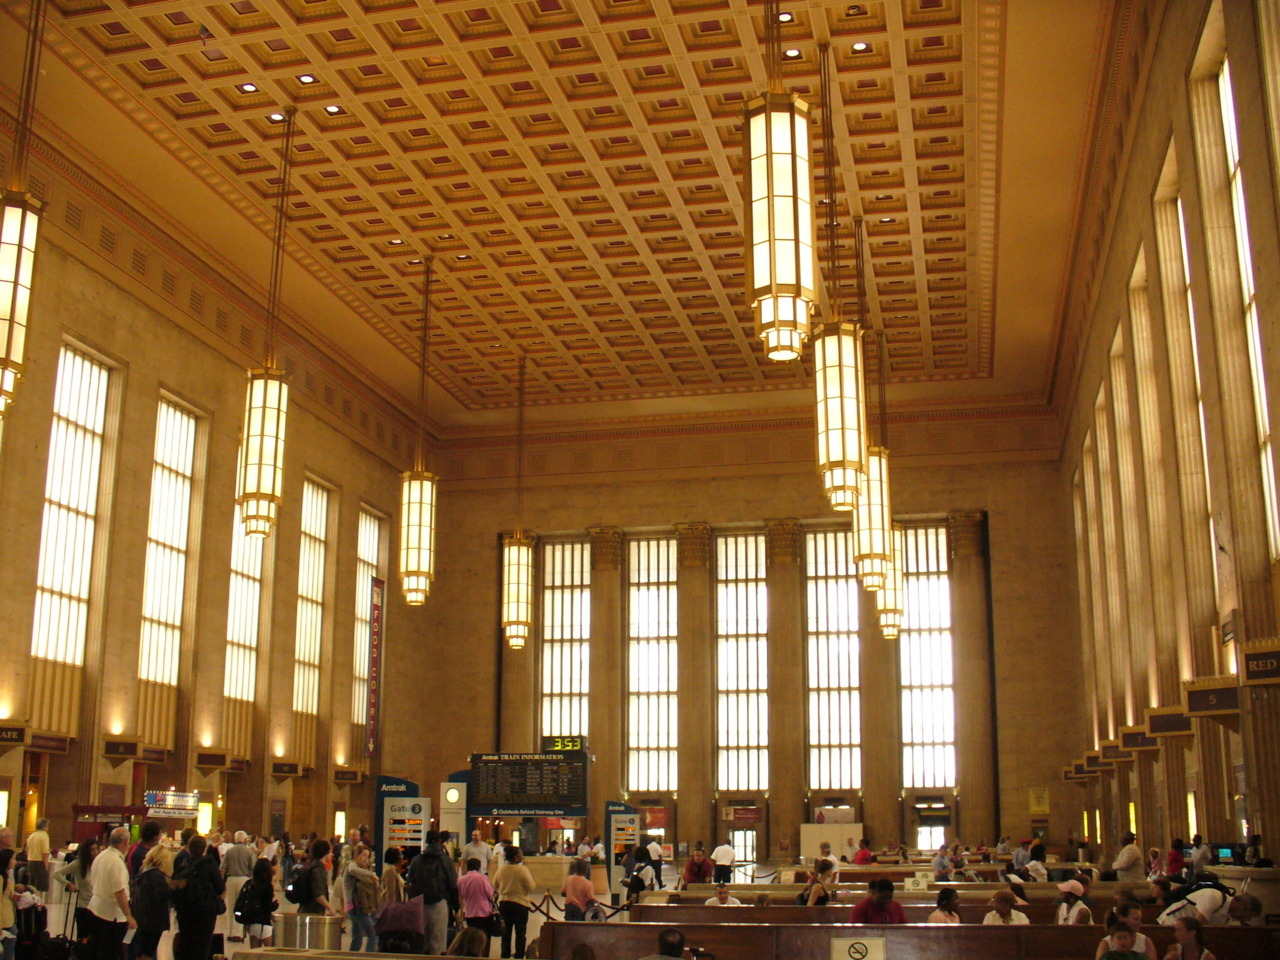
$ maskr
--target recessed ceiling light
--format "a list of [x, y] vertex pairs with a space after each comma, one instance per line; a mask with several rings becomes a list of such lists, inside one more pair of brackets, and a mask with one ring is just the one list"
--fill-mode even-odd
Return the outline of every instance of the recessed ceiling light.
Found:
[[240, 90], [245, 93], [249, 93], [256, 92], [258, 88], [255, 84], [247, 82], [240, 85]]
[[848, 5], [846, 9], [846, 16], [857, 16], [863, 14], [863, 6], [860, 4], [854, 3]]
[[324, 108], [326, 112], [331, 115], [336, 115], [342, 112], [341, 106], [337, 105], [329, 105]]
[[438, 235], [438, 240], [445, 241], [453, 240], [455, 235], [449, 234]]
[[881, 217], [879, 223], [890, 223], [894, 222], [894, 218], [890, 217]]
[[468, 254], [460, 254], [456, 256], [456, 260], [463, 261], [471, 259], [471, 256]]
[[303, 74], [298, 77], [299, 82], [304, 84], [308, 84], [316, 82], [316, 78], [312, 75], [308, 74]]
[[864, 52], [870, 49], [870, 44], [863, 41], [859, 41], [854, 43], [852, 48], [854, 52]]
[[795, 59], [801, 57], [801, 51], [793, 48], [785, 51], [784, 56], [789, 59]]
[[387, 242], [391, 245], [401, 245], [405, 242], [401, 239], [393, 239]]
[[788, 12], [780, 12], [777, 16], [777, 22], [782, 23], [789, 23], [794, 21], [794, 15]]
[[410, 265], [418, 265], [422, 263], [422, 259], [413, 259], [407, 262]]
[[283, 114], [279, 113], [271, 113], [268, 119], [272, 122], [282, 122], [285, 118]]
[[892, 195], [888, 194], [880, 194], [875, 196], [875, 201], [884, 201], [893, 200]]

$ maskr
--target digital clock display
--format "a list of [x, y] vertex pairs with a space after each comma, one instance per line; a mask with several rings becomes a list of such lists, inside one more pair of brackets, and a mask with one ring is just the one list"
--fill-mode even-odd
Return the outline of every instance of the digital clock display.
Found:
[[541, 749], [545, 752], [572, 752], [585, 750], [584, 737], [579, 736], [543, 736]]

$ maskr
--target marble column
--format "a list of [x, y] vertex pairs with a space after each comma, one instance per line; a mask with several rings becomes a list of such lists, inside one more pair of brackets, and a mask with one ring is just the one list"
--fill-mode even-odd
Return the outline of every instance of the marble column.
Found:
[[986, 516], [984, 511], [952, 512], [948, 518], [955, 707], [957, 724], [957, 796], [960, 821], [956, 826], [957, 834], [975, 840], [997, 838], [999, 829], [996, 796], [995, 734], [993, 717], [992, 644], [989, 617], [989, 595], [986, 555]]
[[904, 815], [902, 797], [902, 759], [901, 672], [897, 643], [885, 639], [880, 629], [874, 595], [870, 592], [859, 589], [860, 690], [863, 817], [864, 831], [876, 848], [893, 839], [901, 839], [905, 846], [915, 846], [916, 835], [904, 835]]
[[806, 659], [803, 638], [803, 532], [795, 519], [766, 520], [767, 548], [769, 711], [769, 775], [770, 857], [791, 858], [800, 850], [799, 826], [806, 818], [807, 773], [806, 682]]
[[1166, 837], [1162, 824], [1160, 796], [1156, 781], [1156, 763], [1158, 755], [1152, 751], [1136, 751], [1134, 755], [1136, 790], [1136, 805], [1137, 835], [1143, 851], [1153, 846], [1165, 851], [1171, 835]]
[[719, 841], [714, 806], [716, 771], [716, 664], [711, 577], [712, 535], [708, 523], [676, 524], [678, 547], [678, 650], [677, 657], [681, 708], [678, 714], [678, 791], [676, 803], [678, 839], [691, 844], [701, 839], [709, 852]]
[[592, 760], [588, 778], [589, 814], [587, 820], [587, 833], [595, 835], [604, 833], [603, 811], [606, 801], [623, 799], [623, 769], [626, 690], [625, 681], [625, 638], [623, 634], [622, 606], [623, 602], [622, 563], [624, 544], [622, 529], [614, 527], [594, 527], [588, 529], [591, 544], [590, 629], [590, 699], [588, 711], [588, 750]]

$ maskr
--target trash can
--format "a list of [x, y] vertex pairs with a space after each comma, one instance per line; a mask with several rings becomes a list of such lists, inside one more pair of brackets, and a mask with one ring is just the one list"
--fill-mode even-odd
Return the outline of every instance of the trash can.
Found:
[[335, 952], [341, 950], [342, 918], [317, 914], [277, 913], [273, 915], [273, 946], [309, 950], [319, 950]]

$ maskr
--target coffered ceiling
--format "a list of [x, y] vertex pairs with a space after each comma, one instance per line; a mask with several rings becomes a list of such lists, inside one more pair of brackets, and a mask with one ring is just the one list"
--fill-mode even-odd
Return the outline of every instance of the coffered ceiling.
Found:
[[[288, 216], [287, 308], [363, 363], [400, 398], [411, 398], [422, 313], [423, 258], [433, 257], [431, 354], [437, 417], [446, 427], [509, 417], [519, 354], [529, 356], [529, 401], [577, 417], [672, 410], [694, 398], [722, 410], [804, 405], [810, 388], [810, 363], [770, 363], [759, 346], [744, 289], [741, 181], [742, 108], [764, 85], [762, 4], [743, 0], [267, 0], [203, 3], [133, 0], [52, 0], [47, 36], [59, 73], [41, 94], [41, 120], [82, 145], [120, 184], [162, 208], [211, 251], [264, 283], [284, 124], [271, 117], [295, 105], [299, 124]], [[938, 410], [1046, 403], [1082, 187], [1104, 17], [1096, 0], [881, 0], [863, 3], [795, 0], [784, 36], [786, 85], [818, 108], [826, 107], [817, 75], [821, 44], [831, 44], [840, 273], [836, 309], [855, 312], [853, 217], [865, 223], [869, 314], [885, 333], [891, 401]], [[26, 15], [20, 5], [0, 24], [12, 52]], [[822, 170], [820, 128], [814, 127], [815, 170]], [[16, 64], [0, 80], [16, 88]]]

